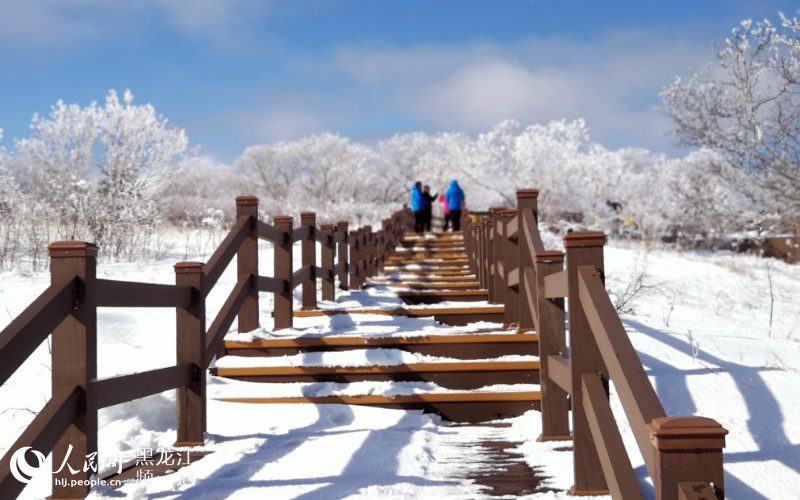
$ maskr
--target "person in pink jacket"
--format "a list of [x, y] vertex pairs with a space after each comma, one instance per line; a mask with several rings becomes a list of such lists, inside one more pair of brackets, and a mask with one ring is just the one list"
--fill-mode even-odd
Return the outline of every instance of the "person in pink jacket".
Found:
[[450, 220], [450, 210], [448, 205], [447, 200], [444, 194], [441, 194], [438, 199], [442, 206], [444, 217], [444, 222], [443, 231], [447, 231], [449, 226]]

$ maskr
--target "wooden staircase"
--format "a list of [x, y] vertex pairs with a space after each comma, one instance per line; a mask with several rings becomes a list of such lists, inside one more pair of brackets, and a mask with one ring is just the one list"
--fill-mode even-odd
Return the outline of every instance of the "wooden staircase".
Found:
[[[295, 334], [248, 340], [225, 340], [225, 354], [211, 371], [214, 376], [237, 381], [243, 390], [225, 387], [214, 397], [224, 401], [263, 404], [346, 404], [424, 410], [457, 422], [476, 422], [516, 416], [539, 406], [538, 334], [503, 330], [502, 323], [486, 328], [475, 328], [463, 333], [380, 335]], [[384, 261], [384, 274], [367, 280], [367, 287], [382, 287], [395, 292], [407, 306], [391, 308], [330, 308], [295, 311], [295, 318], [322, 318], [334, 315], [368, 315], [415, 318], [432, 318], [445, 325], [467, 325], [478, 322], [503, 323], [504, 306], [487, 304], [487, 290], [480, 290], [476, 276], [469, 269], [462, 235], [458, 233], [415, 234], [405, 232], [396, 250]], [[366, 393], [327, 394], [324, 388], [387, 382], [397, 385], [397, 389], [380, 394]], [[278, 384], [312, 384], [315, 389], [312, 394], [275, 396]]]

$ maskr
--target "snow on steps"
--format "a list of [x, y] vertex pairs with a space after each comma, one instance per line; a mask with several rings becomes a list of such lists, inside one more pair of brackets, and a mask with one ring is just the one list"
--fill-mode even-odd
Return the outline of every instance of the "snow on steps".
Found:
[[[457, 422], [474, 422], [516, 416], [539, 406], [538, 336], [534, 333], [482, 332], [455, 334], [440, 326], [441, 334], [402, 336], [297, 336], [225, 340], [226, 355], [218, 360], [212, 371], [215, 380], [224, 382], [212, 397], [227, 402], [270, 404], [351, 404], [432, 411]], [[432, 317], [438, 322], [451, 325], [466, 325], [481, 321], [502, 322], [504, 307], [486, 303], [486, 290], [480, 290], [474, 274], [470, 273], [461, 235], [406, 235], [400, 245], [411, 245], [411, 250], [398, 253], [387, 259], [385, 270], [390, 274], [370, 280], [370, 284], [377, 287], [398, 282], [406, 285], [403, 289], [391, 290], [407, 303], [438, 302], [437, 307], [423, 305], [344, 308], [341, 304], [323, 304], [320, 309], [294, 311], [299, 320], [345, 315], [355, 318], [359, 315], [389, 316], [393, 322]], [[387, 292], [374, 291], [381, 297]]]
[[226, 339], [225, 346], [227, 354], [237, 356], [282, 356], [300, 353], [323, 352], [334, 352], [340, 350], [347, 350], [389, 348], [415, 353], [459, 359], [477, 359], [513, 355], [538, 355], [538, 334], [534, 333], [482, 332], [477, 334], [459, 334], [423, 335], [396, 337], [380, 336], [334, 336], [312, 337], [269, 338], [240, 341]]

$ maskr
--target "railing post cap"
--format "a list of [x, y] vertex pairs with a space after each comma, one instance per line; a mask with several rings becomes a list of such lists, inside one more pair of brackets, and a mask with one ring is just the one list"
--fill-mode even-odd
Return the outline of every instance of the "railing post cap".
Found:
[[237, 197], [236, 198], [236, 204], [240, 206], [247, 206], [258, 205], [259, 201], [258, 197], [251, 195], [242, 195]]
[[174, 265], [174, 269], [176, 274], [199, 274], [204, 273], [205, 269], [205, 265], [201, 262], [188, 261], [186, 262], [179, 262]]
[[607, 239], [605, 233], [598, 231], [576, 231], [568, 234], [563, 239], [565, 248], [599, 247], [601, 247], [605, 245]]
[[505, 208], [507, 209], [503, 209], [500, 213], [501, 217], [508, 218], [512, 218], [516, 216], [517, 212], [517, 210], [512, 208]]
[[520, 189], [516, 191], [517, 198], [538, 198], [539, 194], [539, 190], [537, 189]]
[[331, 230], [334, 228], [334, 224], [332, 223], [320, 223], [320, 229], [325, 230]]
[[544, 263], [562, 263], [564, 260], [564, 253], [559, 251], [544, 251], [542, 252], [536, 252], [534, 258], [535, 262]]
[[347, 226], [348, 228], [349, 222], [347, 221], [339, 221], [335, 224], [337, 224], [337, 226], [346, 228]]
[[97, 254], [97, 247], [94, 243], [79, 241], [59, 241], [48, 244], [48, 253], [51, 258], [82, 257], [95, 257]]
[[301, 219], [315, 218], [316, 217], [316, 213], [311, 211], [305, 211], [300, 213]]
[[496, 207], [491, 207], [489, 208], [489, 212], [492, 214], [499, 214], [503, 211], [507, 209], [507, 207], [499, 206], [494, 206]]
[[482, 220], [482, 223], [487, 226], [489, 226], [493, 225], [493, 221], [492, 219], [487, 217]]
[[276, 223], [281, 224], [286, 224], [286, 223], [290, 224], [293, 222], [293, 218], [291, 216], [285, 215], [277, 215], [273, 217], [273, 221]]
[[729, 432], [717, 422], [711, 418], [695, 416], [677, 416], [673, 417], [661, 417], [653, 419], [648, 425], [651, 441], [657, 450], [687, 450], [710, 449], [723, 449], [725, 444], [725, 436]]

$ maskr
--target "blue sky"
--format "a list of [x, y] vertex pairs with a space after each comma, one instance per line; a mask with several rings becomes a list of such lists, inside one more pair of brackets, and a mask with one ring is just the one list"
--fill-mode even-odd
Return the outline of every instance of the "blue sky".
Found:
[[712, 59], [714, 46], [743, 18], [776, 18], [779, 10], [796, 16], [798, 5], [788, 1], [722, 0], [669, 1], [561, 0], [305, 0], [140, 0], [133, 2], [102, 0], [0, 0], [0, 128], [5, 129], [4, 145], [11, 150], [14, 138], [25, 136], [33, 113], [45, 114], [57, 99], [84, 104], [102, 99], [109, 88], [133, 90], [136, 102], [150, 102], [174, 124], [186, 129], [193, 145], [200, 145], [204, 153], [230, 163], [248, 145], [295, 138], [312, 132], [333, 131], [368, 142], [397, 132], [459, 130], [476, 133], [508, 117], [527, 123], [585, 117], [593, 139], [610, 147], [639, 146], [679, 154], [668, 138], [669, 123], [658, 110], [658, 92], [677, 75], [701, 68]]

